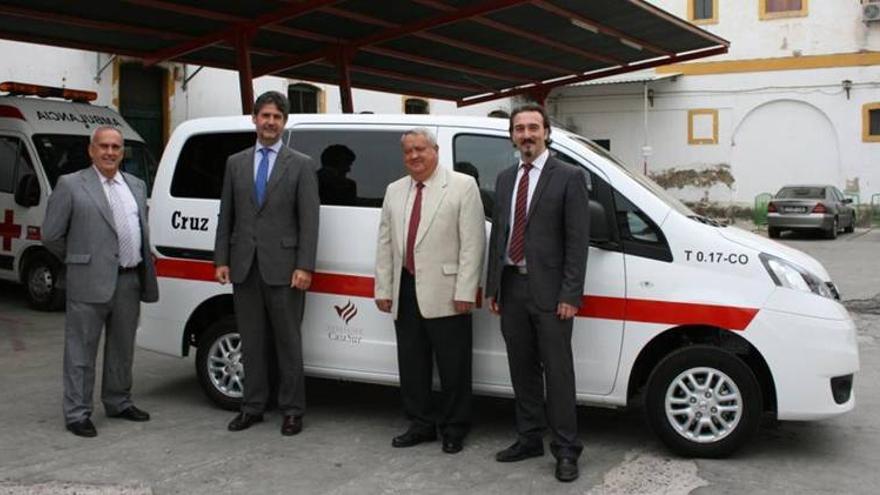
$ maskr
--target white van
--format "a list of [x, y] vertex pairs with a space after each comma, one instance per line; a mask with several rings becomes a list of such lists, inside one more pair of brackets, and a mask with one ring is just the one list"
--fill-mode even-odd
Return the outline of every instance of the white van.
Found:
[[[782, 420], [814, 420], [838, 415], [853, 409], [852, 380], [860, 366], [854, 326], [822, 264], [803, 253], [734, 227], [725, 227], [694, 213], [645, 177], [632, 172], [594, 143], [561, 129], [553, 129], [551, 149], [559, 159], [581, 166], [590, 179], [591, 240], [583, 306], [574, 325], [573, 343], [578, 403], [621, 408], [643, 397], [648, 420], [663, 441], [676, 452], [697, 456], [723, 456], [745, 442], [766, 412]], [[321, 184], [322, 201], [316, 275], [307, 298], [302, 330], [306, 372], [310, 375], [393, 385], [398, 382], [394, 329], [390, 316], [377, 310], [372, 299], [376, 237], [385, 185], [404, 175], [399, 141], [402, 132], [416, 126], [427, 127], [438, 135], [440, 165], [476, 175], [488, 216], [494, 201], [495, 176], [516, 161], [504, 119], [399, 115], [293, 115], [288, 122], [283, 143], [311, 155], [322, 168], [335, 166], [327, 148], [341, 144], [355, 157], [347, 176], [357, 184], [356, 190], [342, 195], [330, 184]], [[230, 287], [213, 282], [212, 252], [226, 156], [256, 143], [250, 116], [193, 120], [180, 125], [169, 140], [156, 177], [150, 221], [162, 296], [158, 303], [143, 305], [140, 347], [183, 357], [195, 346], [197, 377], [208, 396], [222, 407], [237, 408], [244, 378]], [[482, 394], [512, 396], [506, 353], [497, 318], [483, 304], [474, 316], [473, 359], [474, 390]]]
[[41, 230], [48, 198], [59, 176], [89, 166], [88, 144], [92, 130], [97, 126], [108, 125], [121, 129], [125, 142], [125, 157], [121, 166], [124, 170], [141, 178], [149, 185], [157, 165], [140, 136], [112, 109], [87, 104], [98, 96], [92, 92], [3, 81], [0, 90], [9, 94], [0, 98], [0, 279], [25, 283], [29, 302], [37, 309], [50, 310], [62, 307], [65, 299], [64, 290], [57, 286], [63, 264], [41, 245]]

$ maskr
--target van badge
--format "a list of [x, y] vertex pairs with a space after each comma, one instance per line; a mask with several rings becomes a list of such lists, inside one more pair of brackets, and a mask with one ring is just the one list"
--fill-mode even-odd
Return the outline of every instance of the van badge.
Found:
[[350, 300], [343, 306], [333, 305], [339, 317], [344, 321], [346, 325], [356, 316], [358, 312], [356, 307]]

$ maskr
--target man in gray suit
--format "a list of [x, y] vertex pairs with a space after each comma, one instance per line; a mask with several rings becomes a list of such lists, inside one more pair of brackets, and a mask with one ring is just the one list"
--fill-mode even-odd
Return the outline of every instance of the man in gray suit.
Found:
[[121, 131], [112, 127], [99, 127], [93, 133], [88, 150], [92, 161], [91, 167], [60, 177], [49, 200], [42, 230], [44, 246], [66, 263], [66, 308], [63, 374], [64, 389], [63, 408], [67, 429], [77, 436], [93, 437], [98, 434], [91, 420], [96, 356], [102, 329], [106, 328], [101, 398], [108, 416], [135, 421], [149, 421], [149, 414], [134, 406], [131, 399], [133, 349], [139, 317], [140, 301], [153, 302], [159, 300], [155, 268], [150, 257], [145, 184], [139, 179], [118, 169], [125, 152]]
[[241, 337], [245, 376], [244, 393], [241, 411], [228, 425], [229, 431], [240, 431], [262, 421], [270, 390], [268, 365], [271, 351], [276, 353], [279, 377], [277, 404], [283, 416], [281, 431], [283, 435], [294, 435], [302, 431], [302, 419], [305, 409], [305, 393], [300, 326], [303, 312], [305, 291], [310, 287], [316, 256], [320, 205], [315, 167], [310, 158], [283, 145], [281, 140], [289, 109], [288, 101], [281, 93], [271, 91], [261, 95], [255, 102], [253, 118], [257, 134], [256, 146], [230, 156], [226, 165], [215, 245], [215, 277], [222, 285], [232, 281], [237, 324]]
[[585, 171], [556, 159], [549, 154], [550, 132], [549, 121], [543, 108], [537, 105], [526, 105], [515, 110], [510, 117], [510, 137], [520, 152], [520, 163], [498, 174], [489, 254], [486, 293], [490, 300], [490, 311], [501, 315], [501, 329], [505, 340], [516, 403], [517, 442], [496, 454], [498, 462], [513, 462], [544, 455], [543, 434], [547, 422], [552, 433], [551, 450], [557, 461], [555, 476], [561, 481], [572, 481], [578, 477], [577, 460], [583, 447], [578, 438], [574, 371], [571, 344], [573, 320], [581, 304], [586, 266], [589, 228], [588, 199]]

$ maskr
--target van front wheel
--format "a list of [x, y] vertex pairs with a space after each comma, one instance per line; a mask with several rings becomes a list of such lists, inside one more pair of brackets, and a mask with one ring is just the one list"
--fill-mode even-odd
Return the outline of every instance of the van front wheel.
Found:
[[758, 428], [762, 411], [762, 397], [759, 384], [751, 369], [737, 356], [725, 350], [710, 346], [698, 345], [679, 349], [666, 356], [655, 368], [648, 379], [645, 408], [648, 423], [661, 440], [673, 451], [683, 456], [712, 458], [727, 456], [741, 446]]
[[199, 382], [207, 396], [221, 408], [229, 410], [239, 410], [242, 398], [244, 375], [244, 371], [242, 359], [241, 339], [237, 329], [234, 316], [230, 315], [211, 324], [199, 338], [196, 359], [196, 370]]
[[28, 301], [32, 308], [44, 311], [52, 311], [60, 309], [64, 306], [65, 292], [60, 286], [59, 282], [62, 275], [63, 267], [55, 258], [47, 253], [38, 253], [26, 260], [25, 270], [23, 280], [26, 286]]

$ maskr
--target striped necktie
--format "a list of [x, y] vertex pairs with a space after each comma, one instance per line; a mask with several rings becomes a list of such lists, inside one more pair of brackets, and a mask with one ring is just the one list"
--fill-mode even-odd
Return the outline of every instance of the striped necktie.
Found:
[[125, 204], [121, 197], [122, 192], [120, 189], [124, 186], [112, 179], [106, 179], [108, 201], [113, 215], [118, 241], [119, 261], [120, 267], [132, 267], [136, 265], [138, 261], [138, 256], [135, 249], [135, 245], [125, 208]]
[[508, 253], [511, 260], [514, 264], [520, 264], [524, 259], [524, 249], [529, 183], [529, 176], [530, 170], [534, 167], [529, 162], [522, 165], [523, 172], [518, 185], [515, 203], [513, 233], [510, 242]]

